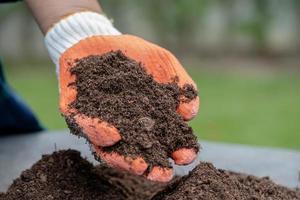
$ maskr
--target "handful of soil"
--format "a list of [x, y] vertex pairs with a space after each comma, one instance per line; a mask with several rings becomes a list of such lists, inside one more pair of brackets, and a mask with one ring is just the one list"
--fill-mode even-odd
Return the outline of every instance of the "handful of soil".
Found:
[[[171, 167], [168, 159], [171, 155], [171, 153], [183, 147], [194, 148], [196, 152], [199, 150], [197, 139], [193, 134], [192, 128], [187, 125], [182, 118], [176, 111], [179, 105], [180, 101], [189, 102], [197, 97], [197, 93], [192, 85], [185, 85], [180, 89], [176, 81], [179, 78], [175, 77], [172, 83], [161, 84], [155, 81], [151, 75], [147, 74], [141, 64], [127, 57], [120, 51], [115, 51], [101, 55], [94, 55], [83, 58], [77, 61], [74, 67], [70, 70], [71, 74], [76, 76], [76, 80], [68, 87], [75, 87], [77, 91], [77, 95], [75, 101], [70, 104], [70, 108], [74, 108], [80, 113], [92, 118], [97, 118], [107, 122], [117, 128], [122, 136], [122, 140], [113, 146], [102, 149], [107, 152], [116, 152], [122, 155], [134, 158], [139, 156], [143, 157], [148, 164], [150, 168], [155, 165], [166, 167]], [[73, 119], [70, 117], [66, 120], [71, 131], [76, 134], [83, 135], [79, 127], [75, 124]]]
[[123, 200], [127, 199], [132, 200], [146, 200], [150, 199], [155, 200], [231, 200], [235, 199], [240, 200], [300, 200], [300, 192], [280, 186], [276, 184], [267, 178], [258, 178], [253, 176], [217, 169], [211, 163], [202, 163], [192, 170], [189, 175], [176, 179], [168, 185], [156, 182], [152, 182], [140, 176], [114, 170], [103, 165], [94, 166], [80, 156], [80, 153], [74, 150], [65, 150], [63, 151], [55, 152], [51, 155], [46, 155], [29, 169], [24, 171], [11, 185], [6, 193], [0, 193], [0, 200], [61, 200]]

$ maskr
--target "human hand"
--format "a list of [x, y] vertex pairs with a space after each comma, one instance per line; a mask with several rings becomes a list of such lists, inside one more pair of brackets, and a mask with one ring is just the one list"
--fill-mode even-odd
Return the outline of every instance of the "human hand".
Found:
[[[84, 135], [90, 142], [95, 150], [96, 154], [109, 165], [113, 167], [123, 169], [139, 175], [143, 175], [149, 166], [142, 157], [135, 158], [125, 157], [115, 152], [109, 153], [102, 151], [102, 147], [106, 147], [111, 146], [123, 139], [117, 128], [107, 122], [100, 119], [91, 118], [69, 106], [76, 98], [77, 91], [75, 87], [69, 87], [71, 83], [75, 82], [76, 77], [71, 74], [70, 70], [75, 64], [77, 60], [91, 55], [100, 55], [112, 51], [120, 50], [128, 57], [138, 62], [141, 62], [147, 73], [151, 74], [156, 82], [163, 83], [168, 83], [173, 81], [175, 77], [178, 77], [178, 85], [181, 87], [186, 84], [191, 84], [196, 88], [195, 84], [176, 58], [168, 51], [156, 45], [135, 36], [129, 35], [121, 35], [116, 32], [112, 35], [98, 35], [90, 34], [86, 37], [78, 41], [73, 35], [70, 40], [74, 40], [73, 44], [62, 52], [59, 56], [59, 60], [57, 63], [59, 75], [60, 103], [60, 110], [68, 121], [72, 115], [72, 123], [79, 127]], [[199, 106], [199, 97], [189, 102], [180, 102], [177, 112], [186, 120], [190, 120], [197, 114]], [[191, 163], [195, 158], [197, 153], [195, 149], [180, 148], [170, 155], [176, 164], [183, 165]], [[154, 166], [147, 176], [148, 179], [159, 181], [168, 181], [172, 178], [173, 172], [171, 168], [163, 168], [159, 166]], [[46, 35], [46, 44], [51, 45], [52, 35], [50, 35], [48, 41]], [[60, 28], [54, 27], [54, 39], [57, 30], [62, 27], [68, 27], [63, 24]], [[50, 48], [50, 53], [53, 58], [54, 53], [51, 54], [54, 50]], [[67, 38], [67, 35], [60, 34], [62, 38]]]

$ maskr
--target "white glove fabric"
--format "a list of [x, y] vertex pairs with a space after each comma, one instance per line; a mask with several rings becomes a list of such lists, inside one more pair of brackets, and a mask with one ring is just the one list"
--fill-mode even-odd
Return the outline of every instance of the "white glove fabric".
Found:
[[47, 49], [52, 60], [56, 66], [57, 72], [58, 72], [59, 63], [59, 59], [62, 54], [69, 48], [80, 41], [88, 37], [98, 35], [120, 35], [121, 33], [114, 27], [109, 19], [105, 16], [101, 14], [94, 12], [87, 11], [85, 12], [81, 12], [73, 14], [62, 19], [53, 26], [47, 33], [44, 40]]

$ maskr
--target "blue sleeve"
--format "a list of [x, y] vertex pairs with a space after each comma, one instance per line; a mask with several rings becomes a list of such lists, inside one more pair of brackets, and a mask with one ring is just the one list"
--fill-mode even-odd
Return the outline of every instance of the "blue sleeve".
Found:
[[20, 0], [0, 0], [0, 3], [6, 3], [13, 2], [22, 1]]
[[3, 134], [24, 133], [37, 132], [43, 130], [43, 128], [34, 114], [31, 110], [13, 90], [6, 81], [4, 76], [3, 69], [0, 61], [0, 136]]

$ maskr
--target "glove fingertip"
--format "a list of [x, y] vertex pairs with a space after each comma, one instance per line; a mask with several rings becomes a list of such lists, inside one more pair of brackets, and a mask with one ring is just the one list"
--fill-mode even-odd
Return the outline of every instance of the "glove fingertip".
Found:
[[172, 180], [173, 176], [173, 169], [171, 168], [165, 168], [158, 166], [154, 166], [150, 172], [147, 176], [147, 179], [154, 181], [161, 182], [168, 182]]
[[175, 164], [180, 165], [186, 165], [191, 163], [195, 160], [197, 156], [197, 152], [192, 148], [182, 148], [177, 150], [172, 153], [172, 157], [175, 163]]
[[192, 119], [197, 115], [199, 108], [199, 103], [200, 101], [198, 95], [195, 99], [189, 102], [181, 102], [177, 110], [178, 113], [182, 116], [185, 121], [188, 121]]

